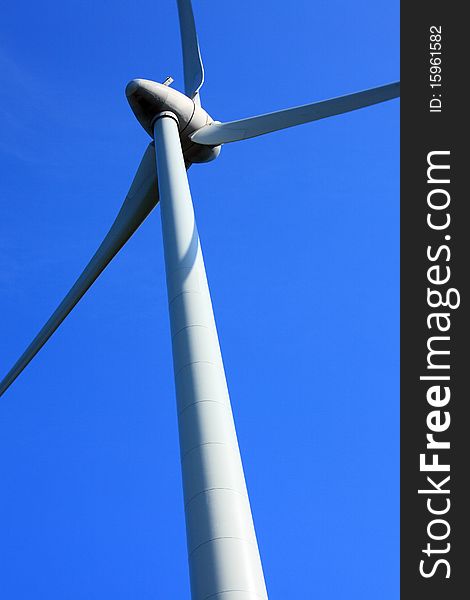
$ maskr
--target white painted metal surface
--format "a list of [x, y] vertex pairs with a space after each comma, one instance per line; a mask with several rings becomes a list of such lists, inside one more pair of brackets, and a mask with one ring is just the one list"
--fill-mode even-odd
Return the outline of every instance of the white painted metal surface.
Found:
[[165, 113], [155, 121], [154, 131], [160, 199], [177, 402], [191, 588], [193, 600], [267, 600], [267, 595], [238, 445], [203, 260], [176, 119], [171, 113]]

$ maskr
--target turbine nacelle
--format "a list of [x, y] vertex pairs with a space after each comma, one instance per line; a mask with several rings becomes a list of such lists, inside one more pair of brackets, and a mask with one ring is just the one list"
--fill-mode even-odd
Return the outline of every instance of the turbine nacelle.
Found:
[[153, 126], [156, 116], [163, 112], [171, 112], [177, 117], [180, 136], [184, 157], [187, 163], [207, 162], [214, 159], [219, 155], [221, 147], [196, 144], [190, 140], [191, 134], [214, 121], [206, 111], [189, 97], [166, 85], [149, 80], [141, 79], [133, 79], [126, 87], [126, 95], [129, 103], [138, 121], [149, 135], [153, 137]]

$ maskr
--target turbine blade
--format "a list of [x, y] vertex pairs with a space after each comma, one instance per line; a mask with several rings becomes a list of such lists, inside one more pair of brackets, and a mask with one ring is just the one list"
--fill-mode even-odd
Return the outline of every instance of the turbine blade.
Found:
[[56, 330], [113, 258], [133, 234], [158, 202], [158, 195], [154, 145], [151, 143], [146, 150], [124, 202], [111, 228], [96, 252], [69, 292], [35, 338], [5, 377], [0, 383], [0, 396], [4, 393]]
[[185, 94], [200, 105], [199, 91], [204, 81], [204, 70], [200, 52], [191, 0], [177, 0], [183, 56]]
[[199, 144], [213, 146], [251, 138], [279, 130], [351, 111], [395, 98], [400, 95], [400, 83], [396, 82], [367, 90], [327, 100], [230, 122], [222, 123], [213, 122], [203, 127], [189, 137], [192, 141]]

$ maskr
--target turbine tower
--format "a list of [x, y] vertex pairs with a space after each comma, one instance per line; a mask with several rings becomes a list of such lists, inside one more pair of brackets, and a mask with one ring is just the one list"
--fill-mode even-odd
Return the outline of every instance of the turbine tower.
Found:
[[136, 118], [152, 139], [145, 152], [126, 198], [110, 230], [89, 263], [53, 314], [0, 384], [0, 396], [4, 393], [50, 337], [113, 258], [160, 201], [177, 405], [192, 600], [267, 600], [267, 594], [238, 445], [201, 248], [186, 171], [192, 164], [211, 161], [219, 155], [222, 145], [376, 104], [399, 96], [399, 82], [332, 99], [231, 122], [215, 122], [201, 106], [200, 90], [204, 80], [204, 72], [190, 0], [178, 0], [184, 71], [184, 94], [170, 87], [171, 77], [162, 84], [148, 80], [136, 79], [127, 84], [126, 95]]

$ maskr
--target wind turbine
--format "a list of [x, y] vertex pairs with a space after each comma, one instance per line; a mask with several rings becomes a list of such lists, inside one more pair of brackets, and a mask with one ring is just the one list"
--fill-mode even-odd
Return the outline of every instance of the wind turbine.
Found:
[[399, 82], [324, 101], [226, 123], [215, 122], [201, 106], [200, 90], [204, 80], [204, 73], [190, 0], [178, 0], [183, 55], [185, 94], [175, 91], [167, 79], [163, 84], [141, 79], [132, 80], [125, 89], [128, 101], [139, 122], [152, 138], [145, 152], [120, 212], [100, 247], [57, 309], [0, 384], [0, 396], [4, 393], [50, 337], [112, 259], [133, 234], [160, 200], [178, 415], [191, 587], [193, 600], [253, 600], [267, 596], [240, 456], [210, 297], [186, 171], [192, 164], [211, 161], [219, 155], [222, 145], [354, 110], [398, 97]]

